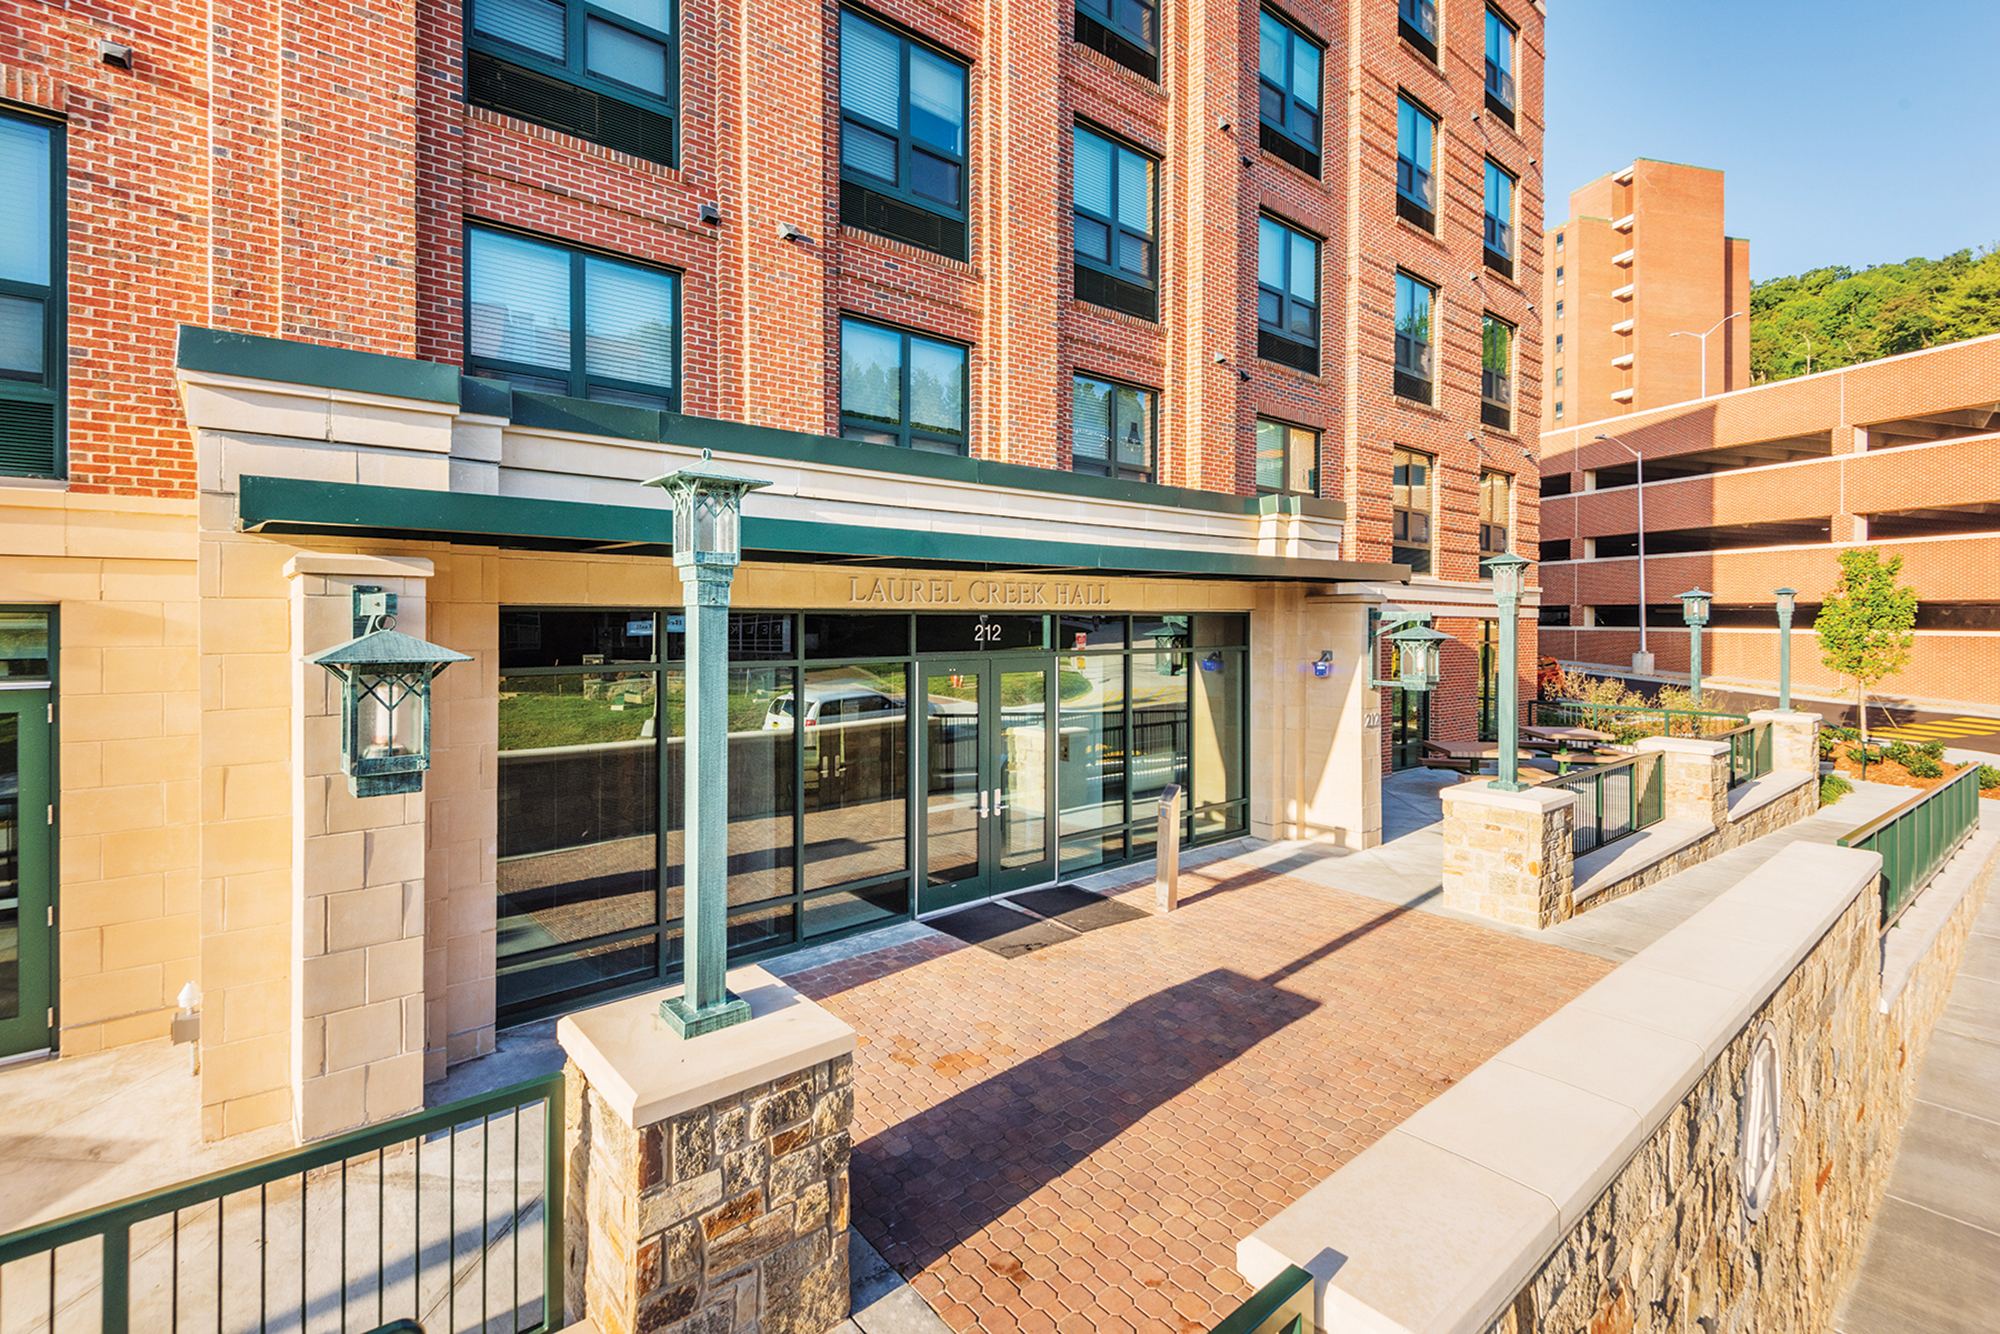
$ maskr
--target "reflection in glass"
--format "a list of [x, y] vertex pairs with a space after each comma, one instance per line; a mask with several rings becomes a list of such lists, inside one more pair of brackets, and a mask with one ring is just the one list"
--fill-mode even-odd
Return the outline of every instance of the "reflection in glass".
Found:
[[12, 714], [0, 714], [0, 1020], [16, 1019], [20, 1014], [19, 965], [20, 892], [19, 787], [19, 718]]
[[1243, 736], [1247, 655], [1241, 650], [1212, 650], [1202, 655], [1199, 669], [1191, 674], [1193, 697], [1192, 775], [1193, 835], [1198, 838], [1242, 828], [1244, 807], [1202, 810], [1222, 802], [1235, 802], [1245, 795]]
[[[786, 710], [794, 695], [794, 671], [788, 667], [731, 667], [729, 671], [728, 716], [729, 904], [736, 906], [792, 894], [795, 841], [794, 767], [797, 753], [794, 718]], [[744, 928], [746, 941], [767, 928]], [[738, 934], [732, 917], [732, 944]]]
[[1038, 667], [1001, 673], [1001, 771], [994, 814], [1000, 819], [1000, 863], [1005, 868], [1032, 866], [1046, 859], [1047, 755], [1046, 670]]
[[49, 638], [48, 615], [43, 612], [14, 612], [0, 611], [0, 677], [48, 678], [49, 674]]
[[[632, 965], [621, 950], [577, 950], [522, 969], [506, 969], [507, 960], [654, 925], [657, 911], [658, 733], [661, 729], [655, 676], [643, 671], [503, 679], [499, 702], [498, 955], [503, 966], [498, 999], [503, 1012], [551, 992], [589, 983], [608, 985]], [[538, 977], [546, 969], [561, 976]]]
[[976, 672], [933, 674], [926, 678], [926, 829], [927, 883], [935, 885], [973, 878], [979, 874], [979, 677]]
[[1157, 653], [1133, 657], [1130, 690], [1132, 704], [1129, 773], [1134, 825], [1152, 832], [1156, 819], [1158, 794], [1169, 782], [1187, 787], [1189, 709], [1187, 659], [1183, 654]]
[[809, 891], [905, 871], [908, 751], [906, 675], [903, 664], [891, 663], [806, 671], [802, 703], [789, 696], [773, 702], [772, 713], [801, 726], [804, 778], [805, 888]]
[[864, 889], [838, 891], [807, 901], [804, 905], [805, 918], [804, 935], [812, 937], [905, 915], [909, 909], [909, 893], [907, 884], [898, 882]]
[[1060, 827], [1064, 835], [1120, 824], [1124, 821], [1126, 739], [1124, 713], [1126, 660], [1122, 655], [1065, 657], [1058, 659], [1060, 705], [1057, 756]]

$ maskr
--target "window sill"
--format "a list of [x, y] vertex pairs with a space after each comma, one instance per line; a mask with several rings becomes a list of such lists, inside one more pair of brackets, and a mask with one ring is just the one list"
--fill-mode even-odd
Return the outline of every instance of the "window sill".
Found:
[[1432, 404], [1408, 398], [1398, 394], [1392, 394], [1392, 402], [1396, 407], [1441, 419], [1448, 419], [1449, 414]]
[[1433, 246], [1442, 255], [1447, 249], [1446, 245], [1436, 233], [1427, 230], [1398, 214], [1395, 220], [1401, 230]]
[[[488, 107], [467, 103], [464, 108], [466, 119], [546, 142], [650, 176], [677, 183], [683, 181], [682, 170], [617, 150], [584, 138], [515, 117]], [[686, 228], [694, 234], [714, 236], [718, 228]]]
[[1070, 296], [1070, 301], [1073, 314], [1098, 317], [1112, 323], [1148, 332], [1157, 336], [1165, 336], [1164, 322], [1127, 313], [1108, 306], [1101, 305], [1084, 297]]
[[980, 270], [974, 264], [848, 224], [837, 224], [837, 235], [841, 241], [884, 252], [898, 258], [926, 263], [976, 280], [981, 277]]
[[1075, 41], [1073, 35], [1066, 50], [1070, 59], [1095, 71], [1110, 74], [1127, 86], [1151, 96], [1164, 106], [1169, 102], [1169, 95], [1158, 81], [1147, 78], [1142, 74], [1085, 44]]
[[0, 488], [54, 492], [63, 492], [69, 489], [70, 483], [68, 479], [60, 478], [46, 478], [0, 474]]

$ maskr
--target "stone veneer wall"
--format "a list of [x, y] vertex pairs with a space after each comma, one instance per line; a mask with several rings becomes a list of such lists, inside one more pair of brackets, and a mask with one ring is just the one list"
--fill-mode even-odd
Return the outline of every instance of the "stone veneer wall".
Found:
[[1742, 821], [1733, 821], [1644, 869], [1574, 903], [1576, 914], [1588, 912], [1687, 870], [1729, 850], [1816, 814], [1819, 807], [1817, 782], [1810, 782], [1748, 814]]
[[[1931, 952], [1885, 1016], [1881, 1012], [1879, 891], [1863, 893], [1722, 1053], [1550, 1256], [1508, 1309], [1489, 1326], [1489, 1334], [1670, 1334], [1691, 1330], [1819, 1331], [1829, 1328], [1837, 1303], [1858, 1270], [1869, 1225], [1882, 1199], [1934, 1025], [1948, 998], [1971, 924], [1981, 909], [1988, 877], [1984, 874], [1958, 905]], [[1782, 1096], [1778, 1174], [1772, 1195], [1757, 1221], [1747, 1219], [1737, 1176], [1739, 1107], [1752, 1048], [1767, 1020], [1778, 1032]]]
[[1568, 790], [1532, 788], [1510, 794], [1478, 781], [1443, 790], [1442, 885], [1446, 905], [1513, 925], [1542, 929], [1573, 916], [1573, 844], [1577, 800]]
[[635, 1129], [610, 1107], [573, 1062], [567, 1068], [566, 1315], [573, 1324], [588, 1314], [600, 1334], [822, 1334], [848, 1314], [849, 1126], [853, 1114], [852, 1056], [842, 1055], [661, 1122]]

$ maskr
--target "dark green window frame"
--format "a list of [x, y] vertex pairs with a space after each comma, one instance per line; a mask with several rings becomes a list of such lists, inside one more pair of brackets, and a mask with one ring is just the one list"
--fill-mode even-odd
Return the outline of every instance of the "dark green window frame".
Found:
[[[0, 317], [12, 316], [18, 353], [9, 369], [0, 369], [0, 475], [59, 479], [66, 476], [66, 127], [59, 121], [0, 110], [0, 124], [25, 142], [46, 135], [46, 188], [48, 200], [48, 249], [44, 282], [7, 277], [0, 270]], [[19, 190], [17, 182], [0, 181], [0, 189]]]
[[[965, 455], [969, 453], [969, 348], [964, 344], [921, 331], [915, 331], [856, 316], [841, 315], [842, 364], [841, 427], [843, 438], [867, 440], [930, 452]], [[846, 338], [850, 325], [899, 338], [898, 416], [894, 419], [851, 412], [845, 386]], [[913, 422], [913, 340], [956, 351], [960, 354], [959, 428], [954, 432], [934, 424], [922, 425]]]
[[[1481, 410], [1483, 424], [1505, 430], [1512, 430], [1513, 375], [1516, 329], [1512, 324], [1487, 312], [1482, 319]], [[1557, 377], [1560, 384], [1561, 369], [1557, 368]]]
[[1432, 233], [1436, 234], [1436, 139], [1440, 119], [1406, 94], [1398, 94], [1397, 208], [1399, 216]]
[[1485, 163], [1483, 235], [1485, 265], [1510, 281], [1514, 275], [1515, 230], [1514, 219], [1519, 178], [1498, 162], [1488, 157]]
[[[1260, 147], [1316, 178], [1320, 177], [1323, 125], [1324, 46], [1269, 9], [1260, 10], [1259, 87]], [[1300, 68], [1301, 48], [1310, 53], [1310, 78]], [[1267, 58], [1275, 45], [1276, 68]], [[1302, 94], [1309, 93], [1313, 100], [1309, 103]]]
[[[468, 224], [464, 232], [465, 279], [464, 286], [467, 373], [477, 377], [507, 381], [518, 389], [679, 412], [681, 403], [682, 321], [682, 280], [679, 272], [626, 257], [577, 248], [540, 236], [492, 226]], [[570, 365], [568, 369], [480, 354], [475, 351], [473, 291], [473, 237], [481, 232], [513, 241], [531, 244], [569, 257], [569, 311]], [[589, 371], [589, 327], [587, 317], [587, 265], [592, 260], [668, 277], [672, 293], [672, 383], [664, 384], [616, 377]]]
[[1517, 96], [1515, 73], [1516, 56], [1518, 48], [1518, 27], [1490, 6], [1485, 13], [1485, 103], [1487, 108], [1502, 119], [1509, 128], [1514, 128]]
[[1320, 431], [1276, 419], [1260, 417], [1256, 422], [1256, 485], [1259, 494], [1301, 495], [1317, 497], [1320, 493]]
[[[1159, 391], [1088, 372], [1073, 372], [1072, 415], [1072, 469], [1078, 471], [1127, 480], [1150, 482], [1156, 479], [1159, 406]], [[1110, 390], [1108, 433], [1105, 455], [1096, 458], [1078, 447], [1084, 435], [1075, 410], [1076, 391], [1087, 384]], [[1120, 441], [1130, 439], [1136, 434], [1142, 437], [1143, 462], [1129, 461]], [[1140, 396], [1142, 423], [1128, 416], [1127, 394]]]
[[[671, 31], [662, 31], [592, 0], [472, 0], [466, 15], [465, 35], [469, 56], [467, 100], [518, 118], [675, 167], [679, 166], [679, 31], [682, 21], [679, 0], [666, 0]], [[593, 22], [664, 47], [664, 96], [589, 70], [589, 45]], [[502, 4], [513, 4], [523, 10], [560, 11], [563, 58], [480, 27], [485, 14], [498, 14]], [[536, 84], [536, 76], [571, 86], [585, 94], [577, 105], [561, 105], [572, 100], [550, 95]], [[665, 126], [618, 124], [620, 107], [632, 109], [632, 119], [664, 118]], [[507, 67], [527, 72], [525, 78]]]
[[1159, 81], [1159, 9], [1153, 0], [1077, 0], [1075, 11], [1075, 40], [1150, 80]]
[[[846, 79], [844, 42], [850, 24], [864, 24], [896, 43], [901, 92], [894, 126], [868, 114], [841, 98], [841, 218], [843, 225], [859, 227], [958, 260], [968, 259], [967, 209], [970, 173], [969, 62], [871, 17], [845, 8], [839, 13], [843, 34], [841, 78]], [[913, 64], [918, 54], [954, 67], [960, 79], [956, 149], [918, 132]], [[897, 178], [893, 181], [850, 162], [848, 138], [856, 134], [894, 141]], [[917, 188], [919, 161], [924, 156], [955, 176], [955, 199], [948, 200]]]
[[[1158, 320], [1160, 193], [1161, 160], [1146, 150], [1079, 120], [1072, 131], [1072, 216], [1076, 298], [1152, 321]], [[1110, 213], [1084, 205], [1076, 188], [1078, 155], [1088, 139], [1110, 148]], [[1123, 216], [1128, 189], [1146, 191], [1146, 230], [1141, 231]], [[1143, 247], [1143, 271], [1119, 261], [1129, 246]], [[1105, 258], [1086, 251], [1087, 242], [1101, 230], [1105, 239]], [[1139, 178], [1136, 184], [1127, 178], [1135, 173]]]
[[[1258, 356], [1314, 375], [1319, 372], [1321, 240], [1273, 216], [1259, 215], [1258, 299]], [[1298, 294], [1300, 263], [1310, 265], [1310, 298]], [[1301, 242], [1308, 252], [1301, 255]]]

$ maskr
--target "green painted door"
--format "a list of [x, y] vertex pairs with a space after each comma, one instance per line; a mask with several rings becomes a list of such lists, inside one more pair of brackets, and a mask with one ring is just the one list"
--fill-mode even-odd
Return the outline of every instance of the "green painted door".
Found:
[[1420, 766], [1424, 763], [1423, 742], [1429, 738], [1429, 693], [1393, 689], [1390, 693], [1392, 772]]
[[1051, 746], [1053, 732], [1054, 666], [1004, 659], [976, 658], [924, 662], [919, 666], [924, 804], [920, 814], [923, 874], [917, 911], [925, 915], [1054, 878]]
[[53, 1036], [51, 1024], [51, 891], [48, 690], [40, 689], [0, 689], [0, 1058], [50, 1048]]

